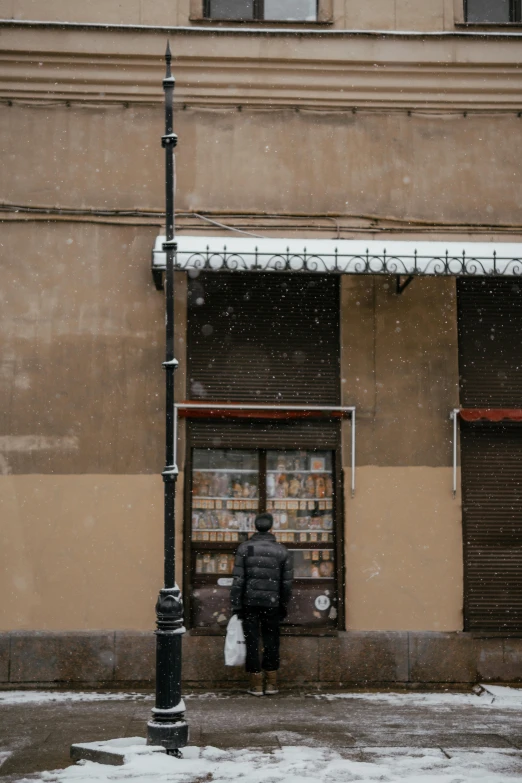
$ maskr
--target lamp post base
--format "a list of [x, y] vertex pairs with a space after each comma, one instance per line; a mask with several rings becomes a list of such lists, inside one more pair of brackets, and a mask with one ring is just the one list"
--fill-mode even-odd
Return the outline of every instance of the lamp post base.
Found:
[[171, 752], [177, 751], [187, 745], [189, 738], [189, 725], [184, 721], [173, 721], [169, 722], [149, 721], [147, 725], [147, 745], [162, 746], [173, 755], [178, 755]]

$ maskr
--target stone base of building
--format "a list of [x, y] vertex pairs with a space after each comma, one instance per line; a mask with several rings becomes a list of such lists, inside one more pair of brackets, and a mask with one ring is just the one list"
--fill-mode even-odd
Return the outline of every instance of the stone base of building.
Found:
[[[355, 631], [326, 637], [308, 636], [286, 636], [282, 638], [280, 679], [283, 687], [334, 689], [360, 686], [364, 687], [468, 685], [482, 681], [507, 682], [522, 682], [522, 638], [490, 634], [419, 632], [373, 632]], [[153, 633], [111, 631], [71, 632], [18, 631], [0, 633], [0, 688], [54, 687], [81, 688], [91, 687], [120, 688], [151, 687], [154, 680], [155, 638]], [[225, 667], [223, 656], [224, 637], [195, 635], [188, 632], [183, 639], [183, 675], [185, 688], [217, 689], [243, 686], [246, 680], [242, 669]]]

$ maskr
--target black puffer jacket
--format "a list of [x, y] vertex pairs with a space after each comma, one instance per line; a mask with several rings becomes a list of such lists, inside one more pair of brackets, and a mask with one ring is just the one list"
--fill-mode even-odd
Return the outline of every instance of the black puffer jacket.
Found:
[[286, 609], [291, 596], [293, 573], [292, 559], [286, 548], [278, 542], [273, 534], [256, 532], [250, 539], [239, 546], [236, 555], [233, 573], [233, 583], [231, 591], [231, 604], [233, 613], [250, 606], [273, 608], [281, 607]]

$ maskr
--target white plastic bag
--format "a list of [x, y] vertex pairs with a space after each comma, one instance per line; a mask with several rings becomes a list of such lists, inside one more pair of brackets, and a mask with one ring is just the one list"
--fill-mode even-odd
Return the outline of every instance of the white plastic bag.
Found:
[[244, 665], [246, 658], [246, 649], [242, 623], [236, 614], [230, 618], [227, 628], [224, 653], [226, 666], [240, 666]]

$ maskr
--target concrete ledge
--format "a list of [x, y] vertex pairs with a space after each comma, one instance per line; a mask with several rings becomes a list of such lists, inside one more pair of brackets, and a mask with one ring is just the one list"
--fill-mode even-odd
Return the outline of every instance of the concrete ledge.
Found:
[[464, 633], [439, 633], [431, 632], [417, 633], [411, 632], [409, 638], [410, 680], [430, 683], [435, 682], [445, 683], [474, 682], [479, 678], [476, 650], [472, 636]]
[[153, 633], [147, 632], [116, 631], [114, 641], [114, 679], [118, 681], [153, 681], [155, 676], [155, 649], [156, 641]]
[[9, 682], [9, 671], [10, 649], [10, 635], [7, 633], [0, 633], [0, 683]]
[[138, 755], [147, 755], [166, 752], [163, 747], [147, 746], [145, 738], [139, 737], [126, 738], [86, 743], [80, 743], [71, 745], [70, 752], [71, 761], [87, 760], [103, 764], [115, 766], [121, 766], [129, 756]]
[[[478, 682], [522, 682], [522, 638], [464, 633], [355, 631], [339, 633], [336, 637], [284, 636], [281, 642], [281, 682], [287, 687], [393, 686], [452, 684], [467, 685]], [[0, 633], [0, 688], [55, 686], [134, 688], [152, 686], [155, 672], [155, 639], [153, 633], [96, 631], [90, 632], [24, 632]], [[187, 633], [183, 640], [183, 676], [185, 687], [202, 688], [241, 687], [247, 678], [242, 668], [225, 668], [223, 656], [224, 637], [193, 635]]]
[[323, 641], [320, 657], [320, 672], [319, 681], [327, 683], [369, 683], [377, 681], [381, 683], [408, 682], [408, 632], [368, 632], [356, 631], [340, 633], [337, 639]]
[[66, 682], [109, 680], [114, 680], [114, 632], [63, 632], [12, 632], [10, 643], [10, 673], [9, 682], [17, 682], [68, 681]]

